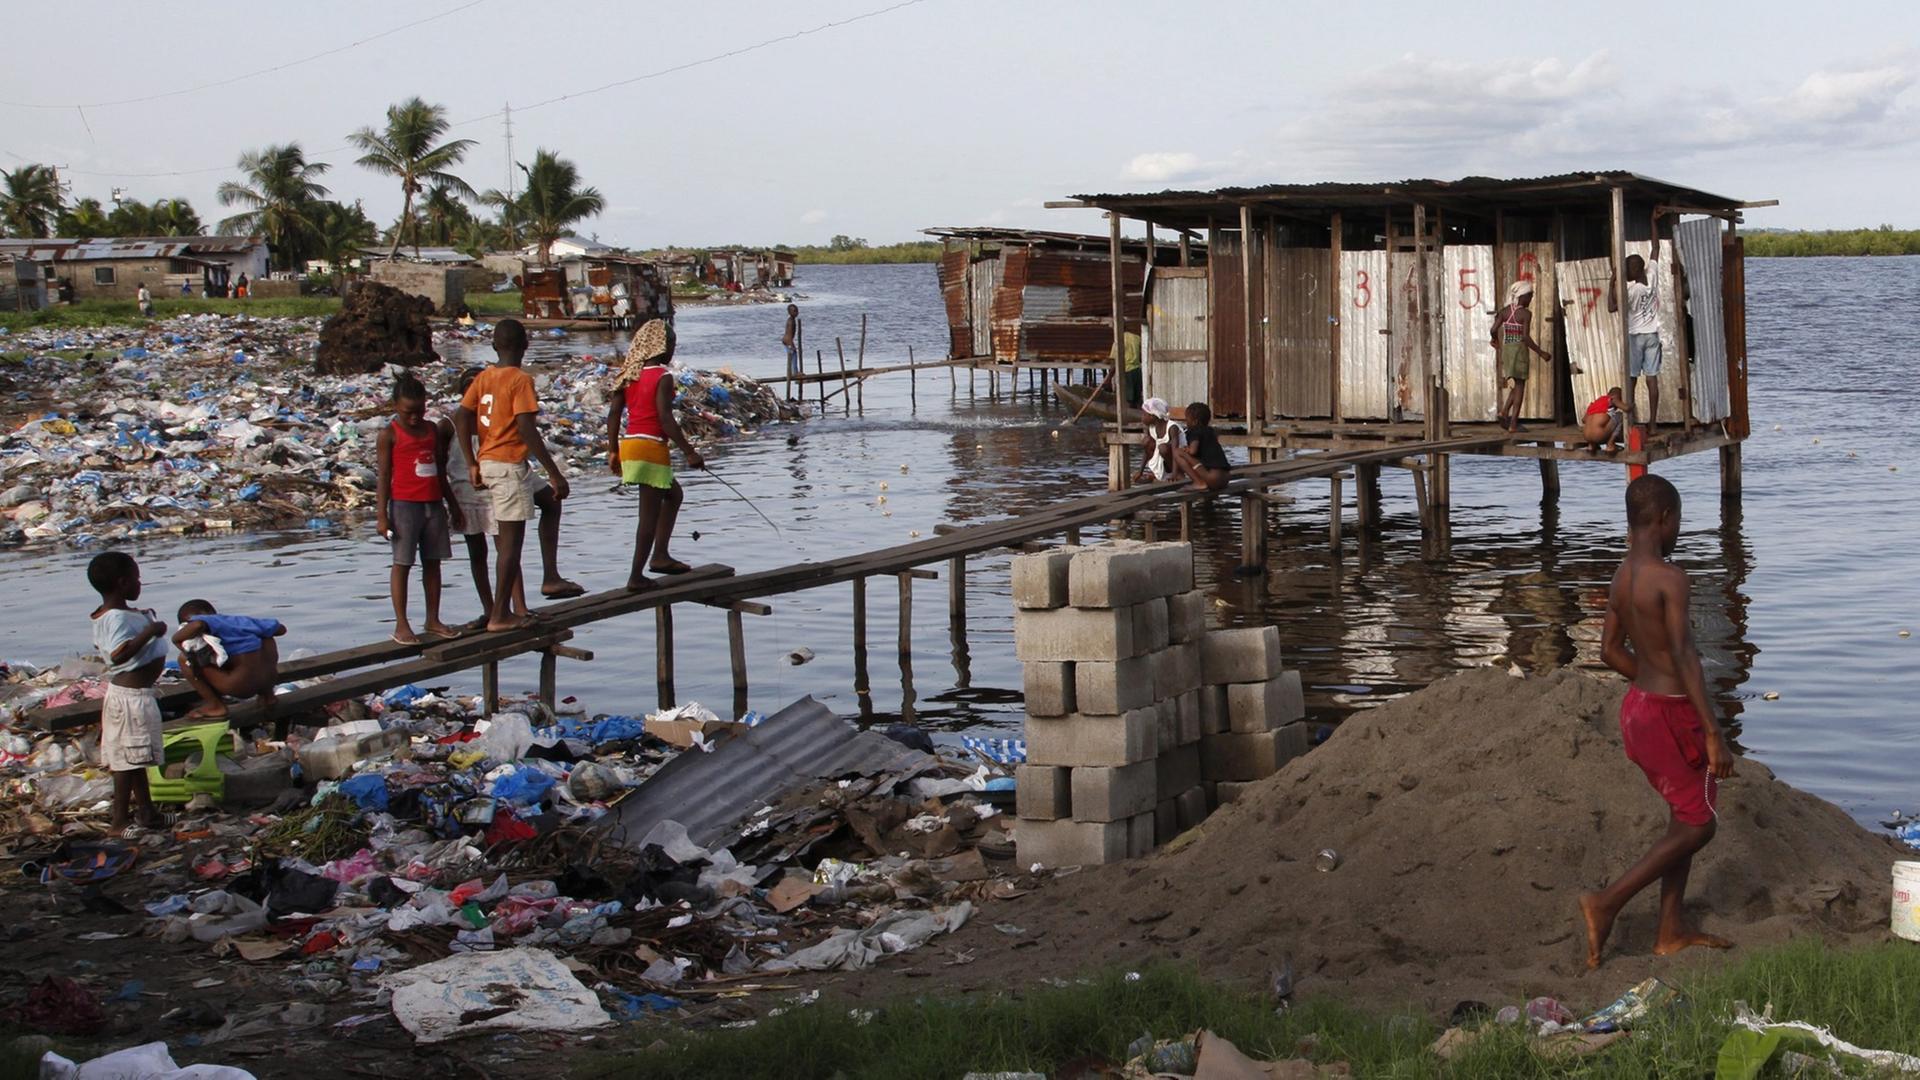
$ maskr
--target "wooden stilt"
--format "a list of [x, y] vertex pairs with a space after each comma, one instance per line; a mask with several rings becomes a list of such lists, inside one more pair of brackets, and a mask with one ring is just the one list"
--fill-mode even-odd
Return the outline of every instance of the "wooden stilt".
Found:
[[557, 659], [554, 650], [549, 649], [540, 651], [538, 695], [541, 702], [551, 711], [555, 706], [557, 690]]
[[963, 625], [966, 618], [966, 556], [955, 556], [949, 560], [948, 582], [949, 586], [949, 612], [951, 620]]
[[1079, 527], [1075, 526], [1066, 530], [1065, 537], [1066, 546], [1078, 546], [1081, 541], [1081, 533]]
[[[1184, 542], [1191, 542], [1192, 537], [1191, 532], [1192, 504], [1190, 500], [1182, 500], [1179, 505], [1179, 541]], [[1183, 234], [1183, 247], [1185, 238]]]
[[1123, 490], [1126, 486], [1127, 455], [1125, 445], [1117, 442], [1109, 445], [1109, 492], [1117, 492]]
[[1266, 499], [1260, 494], [1249, 492], [1241, 495], [1242, 513], [1242, 569], [1257, 569], [1265, 564], [1265, 515]]
[[864, 417], [864, 389], [865, 377], [864, 354], [867, 332], [868, 315], [864, 312], [862, 315], [861, 330], [857, 352], [857, 368], [860, 374], [854, 389], [858, 396], [858, 412]]
[[1742, 463], [1741, 450], [1742, 444], [1736, 442], [1719, 448], [1721, 495], [1723, 503], [1738, 504], [1742, 498]]
[[854, 688], [862, 716], [870, 714], [872, 709], [871, 690], [868, 663], [867, 618], [867, 578], [861, 577], [852, 579], [853, 601]]
[[1414, 467], [1412, 474], [1418, 514], [1423, 531], [1431, 529], [1429, 497], [1426, 479], [1426, 469], [1419, 467]]
[[736, 717], [745, 712], [748, 693], [748, 682], [744, 634], [744, 619], [742, 611], [731, 607], [727, 613], [727, 621]]
[[835, 340], [840, 372], [842, 381], [840, 392], [843, 398], [843, 415], [850, 416], [852, 412], [851, 401], [851, 395], [849, 391], [848, 370], [845, 361], [843, 344], [840, 338], [836, 336]]
[[663, 604], [655, 608], [656, 624], [656, 669], [659, 707], [664, 710], [676, 705], [674, 685], [672, 604]]
[[1543, 501], [1557, 501], [1561, 490], [1559, 464], [1557, 460], [1542, 458], [1539, 463], [1542, 481]]
[[915, 575], [910, 571], [905, 571], [898, 574], [899, 588], [899, 609], [898, 650], [901, 657], [909, 657], [911, 653], [911, 630], [912, 582]]
[[827, 395], [824, 379], [824, 364], [823, 355], [820, 350], [816, 350], [816, 367], [817, 383], [819, 390], [819, 405], [823, 416], [825, 416]]
[[1330, 511], [1329, 534], [1330, 545], [1337, 551], [1341, 544], [1343, 519], [1343, 478], [1339, 475], [1335, 475], [1330, 478]]
[[483, 713], [490, 716], [497, 710], [499, 702], [499, 666], [497, 661], [490, 661], [482, 666], [482, 685]]
[[1379, 465], [1358, 465], [1356, 469], [1356, 513], [1357, 525], [1363, 532], [1377, 525], [1376, 516], [1378, 493]]
[[910, 411], [917, 411], [917, 373], [912, 346], [909, 344], [910, 402]]

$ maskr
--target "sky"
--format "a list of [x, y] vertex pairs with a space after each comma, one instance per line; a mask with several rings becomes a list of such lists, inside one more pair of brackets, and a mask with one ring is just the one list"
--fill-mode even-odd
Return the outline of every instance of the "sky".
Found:
[[332, 167], [323, 181], [384, 225], [400, 212], [399, 182], [356, 166], [345, 137], [413, 94], [446, 106], [457, 136], [477, 140], [459, 173], [478, 189], [505, 186], [509, 170], [501, 108], [513, 105], [513, 159], [525, 162], [542, 146], [574, 161], [608, 206], [580, 231], [619, 246], [820, 243], [839, 233], [882, 243], [911, 239], [925, 226], [995, 225], [1104, 232], [1094, 212], [1043, 207], [1072, 194], [1323, 180], [1362, 181], [1624, 169], [1778, 207], [1749, 211], [1748, 224], [1764, 228], [1920, 227], [1913, 177], [1920, 174], [1920, 3], [1638, 2], [1466, 9], [1450, 4], [1218, 0], [822, 0], [792, 4], [663, 4], [577, 0], [563, 6], [486, 0], [256, 2], [248, 5], [32, 4], [9, 9], [9, 60], [0, 70], [0, 170], [32, 161], [59, 165], [74, 197], [188, 198], [211, 227], [224, 213], [213, 194], [243, 151], [292, 140]]

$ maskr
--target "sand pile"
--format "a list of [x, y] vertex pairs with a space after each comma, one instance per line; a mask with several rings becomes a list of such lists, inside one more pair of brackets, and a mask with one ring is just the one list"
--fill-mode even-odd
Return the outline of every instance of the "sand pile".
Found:
[[405, 366], [430, 362], [436, 359], [430, 322], [435, 310], [432, 301], [374, 281], [357, 282], [343, 300], [341, 310], [322, 325], [315, 357], [317, 372], [330, 375], [348, 375], [375, 372], [388, 363]]
[[[1651, 957], [1657, 891], [1644, 892], [1622, 914], [1601, 973], [1584, 970], [1584, 936], [1575, 932], [1577, 894], [1605, 883], [1642, 854], [1666, 826], [1666, 806], [1621, 752], [1616, 713], [1626, 684], [1564, 671], [1522, 680], [1491, 668], [1458, 676], [1351, 719], [1324, 743], [1152, 858], [1070, 875], [978, 922], [1016, 924], [1040, 941], [1015, 951], [1004, 933], [972, 927], [958, 946], [981, 945], [979, 961], [947, 980], [974, 983], [1000, 975], [1015, 983], [1097, 965], [1175, 956], [1221, 977], [1260, 980], [1287, 953], [1301, 978], [1300, 991], [1446, 1008], [1461, 997], [1503, 1002], [1542, 992], [1600, 1005], [1645, 975], [1700, 961], [1701, 952], [1661, 961]], [[1859, 826], [1837, 807], [1780, 782], [1759, 762], [1744, 760], [1721, 794], [1719, 836], [1694, 863], [1689, 908], [1708, 929], [1750, 946], [1813, 933], [1836, 939], [1885, 936], [1894, 845]], [[1340, 852], [1339, 869], [1319, 873], [1312, 858], [1323, 847]]]

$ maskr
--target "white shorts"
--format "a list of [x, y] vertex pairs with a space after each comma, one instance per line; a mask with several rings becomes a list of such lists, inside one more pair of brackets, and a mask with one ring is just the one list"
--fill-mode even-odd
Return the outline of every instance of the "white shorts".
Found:
[[164, 751], [161, 713], [153, 690], [125, 687], [109, 682], [102, 707], [102, 725], [100, 745], [100, 764], [111, 772], [129, 771], [162, 764]]
[[482, 478], [491, 497], [493, 518], [497, 522], [524, 522], [532, 518], [535, 510], [533, 485], [529, 466], [522, 462], [481, 461], [480, 465]]

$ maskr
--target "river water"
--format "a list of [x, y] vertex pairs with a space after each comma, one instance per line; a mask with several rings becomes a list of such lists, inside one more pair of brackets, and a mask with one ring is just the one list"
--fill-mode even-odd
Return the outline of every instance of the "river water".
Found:
[[[1917, 639], [1897, 635], [1920, 624], [1914, 539], [1920, 520], [1908, 402], [1920, 391], [1913, 324], [1897, 316], [1920, 300], [1920, 258], [1753, 260], [1748, 277], [1754, 435], [1746, 447], [1744, 508], [1722, 514], [1715, 454], [1696, 455], [1659, 466], [1687, 500], [1678, 558], [1694, 577], [1694, 619], [1712, 686], [1746, 752], [1865, 820], [1920, 805]], [[1267, 575], [1236, 580], [1237, 510], [1224, 506], [1196, 511], [1197, 571], [1222, 626], [1274, 622], [1308, 685], [1310, 718], [1327, 723], [1463, 668], [1492, 663], [1596, 665], [1603, 591], [1622, 550], [1624, 468], [1610, 463], [1566, 463], [1558, 507], [1543, 507], [1533, 462], [1459, 457], [1454, 472], [1452, 557], [1424, 561], [1409, 479], [1387, 473], [1380, 536], [1364, 544], [1350, 523], [1338, 554], [1327, 545], [1327, 483], [1301, 483], [1278, 512]], [[1065, 414], [1043, 394], [940, 371], [874, 378], [851, 417], [836, 398], [825, 417], [770, 428], [706, 450], [710, 465], [781, 526], [778, 533], [711, 477], [689, 475], [676, 555], [751, 570], [901, 543], [936, 527], [1029, 510], [1104, 487], [1106, 464], [1092, 422], [1052, 435]], [[966, 634], [950, 633], [944, 582], [917, 582], [909, 663], [896, 658], [897, 587], [869, 586], [868, 693], [858, 693], [848, 585], [775, 597], [771, 616], [747, 618], [751, 707], [767, 712], [810, 693], [846, 716], [888, 721], [906, 713], [943, 733], [1017, 733], [1021, 720], [1019, 668], [1013, 657], [1006, 555], [970, 562]], [[286, 648], [333, 649], [387, 634], [386, 549], [364, 520], [328, 531], [151, 541], [138, 547], [149, 599], [166, 611], [190, 596], [208, 596], [224, 610], [282, 618], [292, 630]], [[870, 365], [942, 357], [947, 337], [932, 266], [804, 266], [799, 275], [808, 344], [836, 368], [835, 336], [854, 364], [864, 314]], [[0, 656], [47, 663], [88, 647], [86, 551], [45, 550], [0, 555], [11, 600], [0, 626]], [[575, 641], [597, 659], [561, 666], [559, 687], [595, 711], [637, 713], [654, 707], [653, 619], [642, 616], [584, 627]], [[624, 581], [635, 503], [598, 476], [576, 477], [561, 546], [562, 572], [596, 590]], [[685, 308], [678, 318], [681, 357], [691, 364], [778, 376], [783, 307]], [[724, 613], [682, 605], [675, 615], [678, 697], [731, 711]], [[608, 337], [541, 338], [535, 359], [612, 350]], [[448, 572], [449, 621], [477, 613], [463, 567]], [[531, 690], [537, 663], [529, 658], [503, 666], [503, 689]], [[804, 646], [815, 659], [795, 666], [784, 658]], [[477, 690], [477, 675], [450, 684]]]

